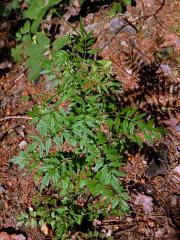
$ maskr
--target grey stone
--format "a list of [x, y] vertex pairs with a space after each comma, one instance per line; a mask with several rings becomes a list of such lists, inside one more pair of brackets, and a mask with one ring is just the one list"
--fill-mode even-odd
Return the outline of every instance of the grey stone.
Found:
[[171, 67], [167, 64], [162, 64], [160, 65], [162, 72], [163, 70], [164, 76], [168, 76], [172, 75], [172, 71]]
[[20, 150], [24, 150], [26, 148], [27, 144], [28, 143], [24, 140], [20, 142], [19, 145]]
[[85, 27], [85, 31], [88, 32], [95, 31], [99, 26], [99, 24], [95, 23], [88, 25]]
[[127, 21], [118, 16], [119, 17], [115, 17], [110, 21], [109, 26], [111, 32], [114, 33], [128, 33], [130, 35], [135, 35], [137, 31], [135, 27], [134, 27]]
[[45, 89], [48, 91], [52, 90], [56, 85], [55, 86], [56, 81], [54, 80], [46, 80], [45, 83]]
[[153, 159], [150, 163], [146, 171], [146, 176], [150, 178], [153, 177], [157, 177], [155, 176], [161, 175], [167, 173], [167, 168], [165, 164], [166, 163], [161, 162], [157, 162], [157, 161]]
[[6, 191], [0, 184], [0, 194], [5, 192]]
[[176, 127], [176, 130], [179, 134], [180, 130], [180, 125], [179, 123]]
[[0, 200], [0, 210], [3, 210], [4, 206], [3, 201]]

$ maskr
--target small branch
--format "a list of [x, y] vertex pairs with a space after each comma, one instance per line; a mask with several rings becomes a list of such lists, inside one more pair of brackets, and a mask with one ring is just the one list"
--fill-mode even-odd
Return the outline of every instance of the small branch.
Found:
[[7, 116], [9, 117], [5, 117], [1, 119], [0, 118], [0, 122], [13, 119], [20, 119], [31, 120], [32, 118], [33, 117], [23, 116]]

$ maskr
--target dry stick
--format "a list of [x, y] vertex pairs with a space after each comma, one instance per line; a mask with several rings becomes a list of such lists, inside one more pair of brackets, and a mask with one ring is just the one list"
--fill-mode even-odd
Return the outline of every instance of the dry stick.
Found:
[[1, 119], [0, 118], [0, 122], [13, 119], [19, 119], [32, 120], [32, 117], [24, 116], [7, 116], [9, 117], [5, 117]]

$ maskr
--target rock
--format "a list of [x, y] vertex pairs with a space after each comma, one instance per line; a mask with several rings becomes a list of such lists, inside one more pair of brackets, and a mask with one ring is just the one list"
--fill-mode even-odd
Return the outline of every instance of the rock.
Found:
[[160, 228], [155, 232], [155, 238], [159, 239], [159, 238], [163, 239], [162, 238], [164, 235], [166, 231], [164, 230], [166, 229]]
[[23, 234], [19, 234], [17, 235], [13, 234], [12, 236], [11, 234], [11, 239], [14, 240], [26, 240], [26, 238]]
[[20, 150], [24, 150], [26, 148], [27, 144], [28, 143], [24, 140], [20, 142], [19, 145]]
[[134, 203], [135, 205], [139, 205], [142, 206], [142, 207], [144, 211], [144, 212], [149, 213], [153, 211], [153, 207], [154, 205], [152, 201], [153, 201], [153, 198], [152, 197], [141, 194], [137, 196], [136, 195]]
[[18, 134], [23, 137], [25, 136], [24, 129], [25, 131], [25, 126], [23, 125], [19, 126], [18, 125], [15, 129]]
[[165, 77], [166, 76], [171, 76], [172, 75], [172, 71], [171, 67], [167, 64], [161, 64], [160, 66], [162, 71]]
[[49, 227], [46, 223], [44, 223], [41, 228], [41, 231], [45, 234], [43, 235], [48, 236], [49, 235], [50, 237], [51, 233], [51, 229]]
[[168, 169], [168, 150], [167, 146], [163, 143], [162, 143], [158, 145], [156, 151], [153, 149], [150, 150], [148, 154], [148, 159], [150, 162], [150, 163], [147, 168], [146, 172], [146, 176], [150, 178], [153, 177], [167, 173]]
[[2, 187], [0, 183], [0, 196], [2, 194], [6, 191], [5, 188]]
[[155, 176], [161, 175], [167, 173], [167, 168], [164, 162], [160, 162], [159, 159], [157, 162], [154, 158], [150, 163], [146, 171], [146, 176], [150, 178], [153, 177], [157, 177]]
[[98, 23], [94, 23], [89, 25], [88, 24], [85, 28], [86, 33], [87, 32], [91, 32], [96, 30], [99, 26], [99, 24]]
[[179, 123], [176, 127], [176, 130], [179, 134], [180, 130], [180, 125]]
[[178, 196], [176, 195], [172, 195], [170, 199], [170, 204], [173, 206], [177, 206], [178, 200]]
[[8, 141], [12, 141], [13, 139], [17, 138], [17, 134], [15, 130], [14, 129], [10, 129], [7, 136], [6, 140]]
[[153, 196], [156, 192], [155, 188], [151, 185], [146, 183], [146, 184], [143, 185], [143, 190], [145, 194], [149, 196]]
[[134, 27], [129, 23], [125, 20], [118, 16], [119, 17], [115, 17], [110, 21], [109, 26], [111, 32], [114, 33], [128, 33], [130, 35], [135, 35], [137, 32], [136, 28]]
[[59, 80], [46, 80], [45, 83], [45, 88], [48, 92], [49, 91], [51, 90], [59, 84]]
[[106, 234], [107, 237], [111, 237], [112, 235], [112, 229], [109, 228]]
[[172, 172], [173, 176], [173, 180], [177, 180], [175, 181], [180, 182], [180, 165], [179, 165], [175, 167]]
[[169, 127], [176, 127], [178, 123], [178, 119], [174, 117], [171, 116], [168, 120], [164, 120], [163, 122]]
[[2, 200], [0, 200], [0, 210], [3, 210], [4, 209], [4, 205]]
[[19, 235], [14, 234], [10, 235], [9, 234], [5, 232], [1, 232], [0, 235], [0, 240], [26, 240], [26, 237], [22, 234], [17, 234]]
[[4, 232], [1, 232], [0, 235], [0, 240], [10, 240], [10, 238], [8, 234]]

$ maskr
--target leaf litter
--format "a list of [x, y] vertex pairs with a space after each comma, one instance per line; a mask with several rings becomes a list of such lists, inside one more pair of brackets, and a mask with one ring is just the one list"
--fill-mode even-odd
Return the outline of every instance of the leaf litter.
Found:
[[[96, 228], [110, 236], [114, 236], [114, 239], [147, 239], [151, 238], [158, 239], [178, 239], [180, 222], [178, 218], [179, 208], [179, 198], [178, 191], [180, 173], [178, 164], [179, 158], [179, 124], [180, 116], [177, 110], [179, 104], [178, 95], [179, 81], [177, 65], [179, 60], [178, 52], [180, 45], [179, 33], [175, 31], [178, 17], [178, 1], [167, 2], [157, 14], [153, 15], [159, 7], [160, 1], [142, 1], [137, 2], [134, 8], [129, 6], [125, 16], [126, 20], [116, 23], [122, 25], [128, 20], [139, 31], [132, 34], [127, 31], [110, 31], [109, 25], [112, 29], [112, 20], [108, 19], [107, 8], [101, 9], [94, 13], [89, 13], [84, 19], [85, 26], [98, 34], [95, 48], [103, 48], [101, 55], [104, 59], [112, 59], [114, 72], [123, 86], [124, 91], [118, 97], [125, 100], [122, 104], [130, 104], [141, 108], [156, 117], [157, 123], [166, 125], [167, 133], [165, 140], [168, 150], [168, 162], [166, 170], [150, 176], [145, 176], [148, 163], [143, 153], [127, 153], [127, 162], [124, 168], [126, 175], [124, 183], [131, 197], [130, 204], [132, 213], [122, 219], [115, 219], [109, 215], [108, 219], [94, 223]], [[25, 175], [15, 167], [10, 166], [8, 160], [17, 153], [19, 148], [24, 146], [27, 134], [34, 131], [26, 119], [12, 119], [1, 122], [1, 136], [0, 163], [1, 171], [0, 182], [1, 186], [0, 203], [0, 228], [4, 229], [10, 227], [17, 228], [16, 215], [22, 211], [26, 211], [32, 204], [31, 200], [37, 191], [32, 175]], [[32, 96], [41, 92], [43, 88], [40, 84], [33, 86], [28, 83], [26, 76], [26, 68], [17, 64], [12, 67], [10, 62], [6, 59], [0, 64], [6, 67], [0, 68], [2, 75], [0, 83], [1, 100], [0, 111], [1, 118], [20, 115], [31, 109], [35, 102]], [[44, 224], [43, 229], [25, 230], [29, 239], [47, 239], [44, 235], [48, 235], [48, 226]], [[61, 21], [61, 34], [67, 30], [72, 32], [75, 23], [70, 27]], [[16, 234], [15, 238], [7, 233], [2, 231], [4, 239], [24, 239]], [[68, 9], [67, 19], [76, 14], [73, 6]], [[4, 36], [2, 45], [12, 46], [15, 42], [10, 42]], [[167, 49], [173, 45], [172, 52], [163, 53], [162, 49]], [[153, 166], [150, 172], [157, 171], [158, 166]], [[27, 97], [28, 101], [21, 101], [22, 97]], [[158, 58], [159, 66], [154, 66]], [[18, 128], [23, 129], [23, 133], [18, 132]], [[40, 97], [35, 101], [41, 101]], [[102, 126], [105, 132], [106, 127]], [[142, 16], [150, 16], [146, 18]]]

